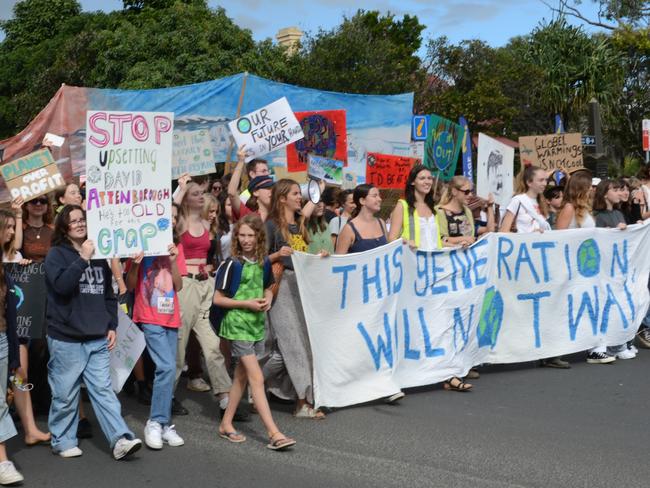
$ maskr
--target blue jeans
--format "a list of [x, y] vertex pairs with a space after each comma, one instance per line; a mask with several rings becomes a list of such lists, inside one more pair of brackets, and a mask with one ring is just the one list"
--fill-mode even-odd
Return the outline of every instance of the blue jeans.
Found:
[[121, 415], [121, 406], [112, 388], [110, 373], [110, 356], [105, 338], [76, 343], [62, 341], [47, 337], [50, 356], [48, 364], [48, 381], [52, 391], [52, 398], [48, 424], [52, 436], [51, 447], [57, 453], [77, 446], [78, 440], [76, 436], [79, 418], [80, 385], [82, 381], [86, 384], [87, 391], [100, 426], [111, 447], [123, 436], [131, 440], [135, 437], [126, 424]]
[[8, 340], [5, 332], [0, 332], [0, 443], [4, 443], [4, 442], [17, 434], [13, 421], [9, 413], [9, 409], [6, 402], [8, 371]]
[[164, 426], [169, 425], [171, 421], [171, 410], [175, 379], [176, 367], [176, 359], [178, 340], [178, 329], [152, 324], [141, 324], [149, 353], [155, 365], [155, 376], [151, 401], [150, 420], [155, 421]]

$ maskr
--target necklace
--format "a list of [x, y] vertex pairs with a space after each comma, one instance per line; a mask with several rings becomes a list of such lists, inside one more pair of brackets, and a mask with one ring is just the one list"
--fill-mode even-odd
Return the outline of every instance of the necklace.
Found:
[[36, 237], [37, 241], [41, 236], [41, 232], [44, 226], [44, 224], [40, 226], [34, 226], [30, 224], [28, 224], [29, 227], [33, 229], [37, 230]]

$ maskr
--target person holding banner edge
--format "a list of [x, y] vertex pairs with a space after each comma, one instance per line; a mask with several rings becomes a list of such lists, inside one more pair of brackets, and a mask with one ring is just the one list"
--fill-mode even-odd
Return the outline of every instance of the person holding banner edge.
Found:
[[[381, 209], [381, 196], [378, 188], [371, 184], [361, 184], [354, 189], [353, 200], [355, 207], [350, 218], [338, 236], [335, 253], [340, 254], [363, 252], [388, 244], [388, 236], [385, 224], [377, 215]], [[397, 402], [405, 397], [404, 392], [400, 391], [385, 398], [384, 401], [391, 404]], [[381, 233], [376, 238], [377, 227]], [[364, 237], [369, 235], [373, 237]]]
[[[283, 179], [274, 184], [269, 218], [265, 223], [269, 258], [274, 268], [276, 294], [273, 308], [268, 313], [269, 327], [273, 337], [271, 353], [263, 368], [264, 377], [268, 384], [269, 391], [283, 399], [297, 399], [294, 414], [295, 418], [305, 418], [319, 420], [325, 417], [324, 413], [313, 408], [313, 361], [302, 304], [299, 295], [297, 282], [291, 259], [293, 251], [307, 252], [309, 240], [305, 220], [310, 218], [316, 205], [310, 200], [302, 208], [302, 196], [299, 184], [289, 179]], [[322, 257], [329, 254], [321, 252]], [[324, 184], [321, 180], [321, 191]], [[290, 382], [285, 381], [288, 375]]]

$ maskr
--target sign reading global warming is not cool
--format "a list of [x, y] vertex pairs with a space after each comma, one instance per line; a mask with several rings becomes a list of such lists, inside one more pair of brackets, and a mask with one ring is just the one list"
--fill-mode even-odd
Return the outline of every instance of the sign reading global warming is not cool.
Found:
[[285, 97], [284, 97], [268, 105], [235, 120], [229, 122], [228, 126], [238, 146], [246, 145], [246, 162], [261, 156], [304, 138], [303, 131]]

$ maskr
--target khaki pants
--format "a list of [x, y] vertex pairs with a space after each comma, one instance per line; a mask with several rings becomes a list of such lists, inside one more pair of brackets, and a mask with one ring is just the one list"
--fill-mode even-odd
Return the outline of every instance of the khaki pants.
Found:
[[185, 363], [185, 355], [190, 333], [193, 329], [202, 349], [209, 378], [214, 394], [230, 392], [231, 380], [226, 369], [223, 355], [220, 350], [220, 341], [209, 323], [209, 310], [212, 303], [214, 288], [214, 279], [210, 278], [203, 281], [199, 281], [183, 276], [183, 286], [179, 294], [179, 301], [182, 324], [178, 336], [178, 351], [176, 359], [176, 385]]

